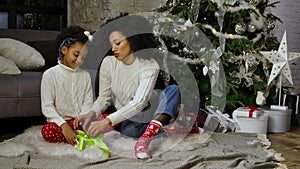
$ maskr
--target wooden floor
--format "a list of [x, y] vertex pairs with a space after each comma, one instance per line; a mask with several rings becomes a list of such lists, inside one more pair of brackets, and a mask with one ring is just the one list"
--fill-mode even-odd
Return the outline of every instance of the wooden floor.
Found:
[[287, 165], [288, 169], [300, 169], [300, 127], [295, 128], [294, 126], [289, 132], [279, 133], [269, 133], [267, 136], [271, 143], [271, 147], [270, 148], [274, 149], [277, 153], [281, 153], [282, 155], [286, 160], [287, 161], [282, 162], [282, 163]]

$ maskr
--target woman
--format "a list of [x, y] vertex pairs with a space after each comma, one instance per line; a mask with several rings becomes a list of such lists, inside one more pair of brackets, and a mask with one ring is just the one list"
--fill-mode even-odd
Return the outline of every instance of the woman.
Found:
[[[156, 50], [146, 50], [155, 48], [154, 37], [152, 33], [152, 25], [143, 17], [135, 15], [130, 15], [117, 20], [110, 20], [106, 26], [109, 31], [109, 41], [111, 45], [111, 49], [114, 55], [105, 57], [102, 62], [99, 73], [99, 95], [94, 103], [92, 110], [86, 115], [81, 116], [77, 119], [83, 124], [83, 128], [89, 136], [95, 137], [100, 134], [108, 131], [118, 126], [121, 134], [125, 136], [138, 139], [134, 147], [136, 157], [141, 159], [151, 157], [148, 146], [153, 138], [159, 133], [163, 133], [167, 130], [162, 130], [162, 126], [169, 124], [171, 120], [176, 118], [178, 113], [177, 109], [181, 99], [179, 87], [175, 84], [167, 85], [161, 93], [159, 104], [154, 113], [152, 108], [154, 107], [150, 101], [151, 96], [153, 92], [160, 69], [159, 65], [155, 58], [161, 57]], [[95, 120], [98, 116], [103, 114], [111, 104], [116, 107], [116, 111], [108, 115], [106, 115], [100, 120]], [[173, 133], [169, 129], [166, 134]]]

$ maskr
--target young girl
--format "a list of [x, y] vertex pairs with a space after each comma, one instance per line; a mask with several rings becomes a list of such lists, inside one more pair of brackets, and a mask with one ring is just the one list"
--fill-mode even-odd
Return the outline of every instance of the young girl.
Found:
[[59, 34], [56, 39], [56, 45], [58, 50], [59, 56], [57, 65], [45, 71], [42, 78], [41, 87], [41, 99], [42, 113], [47, 119], [48, 123], [44, 125], [41, 132], [44, 139], [49, 142], [65, 142], [74, 145], [76, 144], [77, 136], [75, 129], [79, 129], [78, 121], [74, 119], [80, 115], [88, 112], [93, 104], [93, 99], [90, 74], [85, 70], [79, 68], [83, 61], [87, 53], [87, 47], [85, 43], [90, 37], [87, 31], [80, 27], [76, 26], [70, 26]]

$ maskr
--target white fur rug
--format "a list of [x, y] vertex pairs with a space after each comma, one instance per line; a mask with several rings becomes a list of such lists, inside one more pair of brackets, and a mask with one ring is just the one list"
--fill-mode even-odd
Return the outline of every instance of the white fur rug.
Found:
[[[90, 160], [101, 160], [106, 158], [102, 152], [97, 146], [86, 146], [83, 151], [78, 151], [76, 147], [71, 146], [70, 144], [60, 143], [51, 143], [47, 142], [42, 138], [41, 134], [41, 130], [42, 126], [34, 126], [29, 128], [19, 135], [15, 137], [0, 144], [0, 156], [5, 157], [17, 157], [22, 155], [26, 152], [36, 153], [48, 156], [76, 156], [81, 159]], [[175, 146], [180, 142], [181, 142], [184, 136], [179, 137], [167, 138], [160, 138], [156, 139], [151, 143], [149, 147], [150, 151], [153, 151], [153, 156], [158, 155], [169, 150], [169, 149], [173, 148], [172, 151], [191, 150], [195, 149], [201, 143], [200, 139], [200, 135], [194, 135], [194, 137], [186, 138], [184, 143], [179, 146]], [[108, 146], [110, 150], [112, 155], [116, 154], [119, 156], [130, 157], [134, 157], [134, 153], [133, 148], [136, 141], [132, 139], [128, 138], [121, 137], [119, 133], [115, 131], [113, 131], [105, 134], [105, 138], [103, 140]], [[206, 139], [202, 136], [201, 140], [205, 141]]]
[[98, 168], [113, 169], [119, 168], [126, 169], [138, 168], [149, 169], [174, 168], [180, 169], [191, 168], [209, 169], [222, 168], [244, 169], [255, 168], [286, 168], [280, 162], [281, 155], [269, 149], [270, 143], [264, 134], [260, 139], [257, 135], [252, 134], [236, 133], [228, 133], [224, 134], [218, 133], [214, 133], [210, 135], [206, 133], [202, 134], [192, 134], [185, 136], [177, 136], [165, 138], [161, 137], [152, 141], [149, 148], [153, 156], [151, 159], [141, 160], [134, 158], [134, 154], [133, 147], [136, 141], [128, 138], [121, 137], [119, 133], [114, 131], [106, 134], [103, 141], [107, 144], [111, 152], [111, 157], [107, 159], [99, 149], [95, 146], [91, 147], [87, 147], [81, 152], [76, 148], [68, 144], [56, 143], [49, 143], [43, 140], [40, 131], [42, 126], [35, 126], [28, 129], [23, 133], [15, 137], [0, 144], [0, 168], [18, 168], [27, 169], [38, 168], [47, 169], [51, 168], [80, 169], [86, 168], [91, 169], [100, 169]]

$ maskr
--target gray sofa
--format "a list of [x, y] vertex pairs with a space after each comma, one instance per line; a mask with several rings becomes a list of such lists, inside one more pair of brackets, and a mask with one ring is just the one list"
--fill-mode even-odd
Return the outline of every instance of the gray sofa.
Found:
[[41, 53], [45, 61], [45, 65], [37, 70], [21, 70], [21, 74], [16, 75], [12, 75], [0, 74], [0, 119], [22, 117], [33, 117], [42, 116], [41, 110], [40, 91], [40, 85], [43, 72], [47, 69], [57, 64], [57, 51], [55, 48], [55, 38], [59, 32], [55, 31], [28, 30], [16, 29], [0, 29], [0, 38], [12, 38], [23, 42], [29, 45], [34, 48]]

